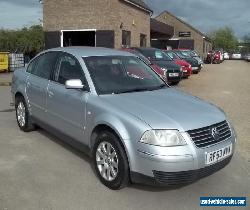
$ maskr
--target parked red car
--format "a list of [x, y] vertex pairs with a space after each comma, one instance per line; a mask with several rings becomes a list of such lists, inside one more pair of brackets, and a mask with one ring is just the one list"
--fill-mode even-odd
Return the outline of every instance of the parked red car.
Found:
[[152, 68], [157, 74], [161, 76], [164, 81], [167, 82], [167, 80], [166, 71], [162, 70], [159, 66], [156, 65], [151, 63], [146, 57], [139, 52], [133, 49], [128, 48], [124, 48], [120, 50], [125, 51], [126, 51], [131, 53], [135, 55], [148, 65], [152, 67]]
[[175, 61], [175, 63], [181, 66], [183, 71], [183, 76], [184, 78], [188, 78], [192, 73], [192, 68], [191, 64], [190, 64], [184, 60], [179, 57], [174, 53], [170, 50], [171, 51], [167, 50], [163, 50], [164, 54], [165, 53]]
[[209, 51], [207, 54], [206, 62], [209, 63], [217, 64], [221, 63], [221, 53], [218, 51]]

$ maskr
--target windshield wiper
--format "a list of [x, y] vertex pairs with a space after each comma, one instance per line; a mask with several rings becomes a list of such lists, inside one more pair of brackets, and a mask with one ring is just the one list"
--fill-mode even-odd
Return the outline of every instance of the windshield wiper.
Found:
[[139, 92], [148, 91], [152, 91], [164, 88], [165, 87], [169, 87], [165, 84], [161, 84], [161, 85], [155, 87], [141, 88], [136, 88], [128, 90], [114, 92], [114, 94], [120, 94], [124, 93]]
[[114, 92], [114, 94], [128, 93], [135, 92], [136, 92], [151, 91], [155, 89], [149, 88], [135, 88], [133, 89], [132, 89], [121, 91]]

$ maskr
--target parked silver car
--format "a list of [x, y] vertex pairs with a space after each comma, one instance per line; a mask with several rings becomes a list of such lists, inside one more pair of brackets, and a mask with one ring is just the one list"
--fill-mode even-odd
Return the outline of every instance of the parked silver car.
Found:
[[29, 64], [26, 69], [18, 70], [14, 72], [11, 92], [15, 103], [17, 122], [21, 130], [26, 132], [34, 129], [37, 125], [48, 130], [79, 149], [86, 151], [93, 159], [95, 171], [103, 184], [112, 189], [119, 189], [131, 182], [165, 185], [188, 184], [200, 178], [211, 174], [227, 165], [230, 161], [235, 149], [236, 136], [233, 128], [227, 119], [223, 111], [215, 106], [189, 94], [169, 87], [149, 66], [130, 53], [102, 48], [68, 47], [70, 48], [58, 48], [45, 51], [34, 58]]
[[241, 53], [232, 53], [231, 58], [231, 59], [238, 60], [242, 59], [242, 57]]

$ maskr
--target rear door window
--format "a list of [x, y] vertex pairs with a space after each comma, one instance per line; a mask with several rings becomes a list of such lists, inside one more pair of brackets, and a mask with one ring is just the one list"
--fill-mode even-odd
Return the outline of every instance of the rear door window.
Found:
[[50, 79], [51, 77], [51, 75], [55, 67], [55, 65], [58, 54], [57, 52], [48, 52], [46, 53], [41, 55], [32, 62], [29, 66], [27, 70], [30, 73], [42, 78], [46, 79]]

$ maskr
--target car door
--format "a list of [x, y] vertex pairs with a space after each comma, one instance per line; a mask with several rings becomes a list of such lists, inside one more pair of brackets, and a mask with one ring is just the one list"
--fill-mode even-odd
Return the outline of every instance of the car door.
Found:
[[28, 100], [30, 111], [32, 117], [38, 119], [36, 120], [44, 121], [46, 120], [45, 113], [46, 109], [46, 105], [47, 89], [49, 82], [50, 77], [55, 65], [57, 54], [56, 52], [48, 52], [39, 56], [32, 61], [29, 65], [26, 72], [30, 73], [27, 80], [26, 92]]
[[[83, 141], [83, 135], [86, 119], [86, 105], [89, 93], [88, 85], [82, 68], [80, 64], [77, 59], [73, 56], [67, 53], [62, 53], [59, 57], [57, 63], [57, 68], [54, 74], [53, 80], [49, 82], [48, 89], [47, 107], [48, 115], [48, 121], [52, 127], [66, 135], [79, 141]], [[65, 82], [71, 79], [81, 79], [81, 80], [85, 87], [84, 89], [65, 89]]]

